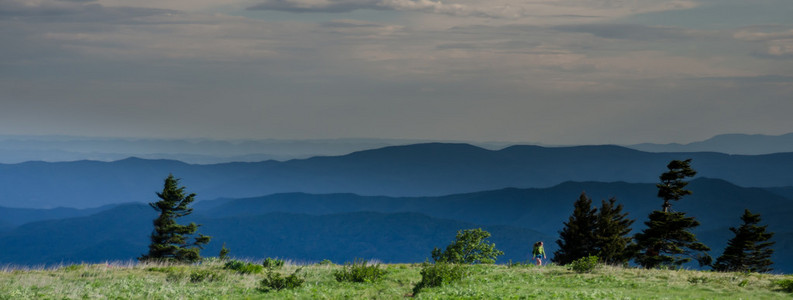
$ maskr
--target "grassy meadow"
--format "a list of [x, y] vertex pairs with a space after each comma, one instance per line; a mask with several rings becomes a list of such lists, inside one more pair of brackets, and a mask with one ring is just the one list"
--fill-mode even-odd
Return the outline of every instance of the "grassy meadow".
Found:
[[413, 288], [421, 279], [421, 264], [384, 264], [379, 266], [387, 272], [380, 281], [359, 283], [336, 281], [333, 273], [343, 269], [344, 265], [322, 264], [298, 265], [289, 262], [275, 271], [285, 276], [295, 273], [306, 281], [299, 288], [265, 292], [261, 288], [267, 271], [256, 274], [244, 274], [224, 268], [223, 261], [211, 260], [196, 265], [164, 265], [124, 263], [70, 265], [46, 269], [16, 269], [8, 267], [0, 271], [0, 299], [393, 299], [411, 297], [422, 299], [743, 299], [793, 299], [788, 286], [786, 291], [779, 282], [792, 282], [793, 276], [785, 275], [704, 272], [687, 270], [651, 270], [605, 266], [600, 266], [590, 273], [577, 273], [563, 266], [503, 265], [478, 265], [466, 266], [467, 274], [462, 280], [438, 287], [426, 288], [413, 296]]

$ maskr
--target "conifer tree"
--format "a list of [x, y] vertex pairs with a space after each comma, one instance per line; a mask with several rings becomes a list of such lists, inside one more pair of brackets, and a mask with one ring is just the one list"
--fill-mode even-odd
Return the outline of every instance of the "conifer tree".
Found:
[[691, 158], [683, 161], [673, 160], [666, 166], [669, 170], [660, 176], [661, 183], [657, 185], [658, 189], [658, 196], [664, 200], [662, 207], [664, 211], [653, 211], [649, 216], [649, 220], [644, 223], [648, 227], [634, 236], [636, 243], [634, 247], [636, 262], [646, 268], [652, 268], [662, 266], [672, 267], [679, 266], [695, 258], [701, 266], [711, 264], [712, 258], [706, 253], [711, 249], [697, 240], [695, 235], [689, 231], [701, 224], [692, 217], [687, 217], [684, 212], [670, 212], [670, 200], [678, 201], [684, 196], [693, 193], [683, 188], [688, 184], [683, 178], [695, 176], [696, 172], [690, 166]]
[[629, 250], [632, 237], [627, 235], [632, 231], [631, 226], [635, 221], [627, 218], [628, 213], [622, 213], [623, 204], [616, 205], [616, 199], [611, 197], [608, 201], [602, 200], [593, 234], [595, 239], [595, 248], [598, 256], [602, 262], [610, 264], [626, 263], [632, 255]]
[[592, 207], [592, 201], [587, 195], [583, 191], [574, 205], [574, 210], [568, 221], [564, 223], [564, 227], [560, 233], [560, 239], [556, 241], [559, 248], [554, 254], [552, 260], [558, 264], [568, 264], [577, 259], [588, 256], [597, 254], [594, 248], [594, 236], [593, 229], [596, 227], [597, 217], [596, 213], [597, 209]]
[[668, 212], [671, 205], [670, 200], [679, 201], [684, 195], [689, 195], [693, 192], [683, 189], [687, 186], [688, 182], [683, 180], [687, 177], [691, 177], [695, 176], [697, 172], [690, 167], [691, 159], [687, 159], [683, 161], [676, 160], [671, 161], [667, 166], [670, 171], [663, 173], [660, 177], [661, 183], [657, 184], [658, 190], [658, 196], [664, 200], [662, 207], [664, 212]]
[[774, 233], [770, 232], [766, 232], [767, 225], [761, 226], [758, 225], [761, 220], [760, 214], [752, 214], [747, 208], [741, 218], [743, 224], [737, 229], [733, 227], [729, 228], [735, 235], [729, 242], [722, 255], [718, 257], [713, 267], [717, 271], [752, 272], [768, 272], [772, 270], [771, 266], [773, 263], [770, 258], [774, 251], [771, 247], [775, 242], [768, 241], [773, 237]]
[[210, 241], [211, 237], [199, 234], [192, 243], [188, 241], [196, 232], [199, 226], [192, 222], [187, 225], [179, 225], [174, 219], [192, 214], [193, 209], [188, 206], [194, 201], [195, 193], [185, 195], [185, 187], [178, 187], [179, 180], [171, 174], [166, 178], [162, 192], [157, 194], [161, 201], [149, 203], [160, 215], [154, 221], [154, 230], [151, 235], [151, 243], [149, 247], [149, 253], [140, 257], [139, 260], [146, 261], [194, 262], [200, 260], [200, 250]]

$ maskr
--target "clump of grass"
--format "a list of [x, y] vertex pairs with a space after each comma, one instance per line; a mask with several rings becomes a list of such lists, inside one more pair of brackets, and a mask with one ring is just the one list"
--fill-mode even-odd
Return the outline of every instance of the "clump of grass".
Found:
[[511, 260], [507, 263], [507, 267], [510, 268], [516, 268], [521, 267], [525, 268], [530, 267], [534, 267], [535, 265], [529, 261], [523, 262], [514, 262]]
[[75, 264], [66, 266], [59, 268], [64, 271], [69, 272], [77, 271], [85, 269], [86, 266], [83, 264]]
[[588, 256], [577, 259], [570, 264], [570, 268], [577, 273], [588, 273], [594, 270], [598, 266], [598, 262], [599, 258], [596, 256]]
[[213, 270], [207, 269], [200, 269], [192, 272], [189, 277], [190, 278], [190, 282], [194, 283], [207, 282], [220, 281], [226, 278], [224, 275]]
[[414, 295], [418, 294], [420, 290], [424, 288], [437, 287], [460, 280], [467, 275], [467, 271], [464, 266], [458, 264], [454, 264], [442, 262], [437, 262], [434, 264], [430, 264], [426, 261], [422, 266], [420, 273], [421, 275], [421, 281], [416, 284], [413, 289], [413, 293]]
[[386, 273], [385, 269], [381, 269], [379, 264], [369, 264], [362, 259], [357, 259], [352, 263], [348, 263], [340, 270], [334, 272], [334, 276], [338, 282], [375, 282], [381, 280]]
[[707, 283], [709, 279], [705, 276], [692, 276], [694, 277], [689, 277], [688, 282], [692, 284], [696, 284]]
[[264, 268], [262, 265], [254, 264], [249, 262], [245, 262], [237, 260], [231, 260], [224, 265], [224, 269], [233, 270], [240, 274], [258, 274], [262, 272]]
[[272, 269], [268, 269], [266, 276], [260, 283], [259, 290], [263, 292], [275, 291], [279, 291], [283, 289], [293, 289], [301, 287], [304, 282], [305, 282], [305, 278], [297, 275], [301, 270], [303, 268], [298, 268], [295, 272], [288, 276], [284, 277], [279, 273], [276, 272]]

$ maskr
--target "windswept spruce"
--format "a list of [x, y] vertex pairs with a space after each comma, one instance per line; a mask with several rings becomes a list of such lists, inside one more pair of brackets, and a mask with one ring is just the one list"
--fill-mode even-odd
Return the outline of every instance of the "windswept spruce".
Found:
[[176, 223], [176, 218], [183, 217], [191, 214], [193, 210], [190, 205], [194, 200], [196, 193], [186, 194], [185, 187], [178, 186], [179, 180], [170, 174], [165, 180], [162, 192], [156, 194], [161, 200], [148, 204], [160, 214], [154, 221], [154, 230], [151, 235], [151, 241], [148, 254], [141, 256], [138, 260], [145, 261], [186, 262], [195, 262], [201, 260], [200, 251], [210, 241], [211, 237], [200, 234], [190, 242], [191, 237], [195, 234], [200, 225], [193, 223], [182, 225]]

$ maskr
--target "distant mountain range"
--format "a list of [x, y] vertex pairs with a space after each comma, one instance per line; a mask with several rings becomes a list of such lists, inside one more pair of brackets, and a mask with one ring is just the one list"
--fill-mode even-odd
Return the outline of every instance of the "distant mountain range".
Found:
[[431, 143], [388, 147], [357, 152], [341, 156], [316, 157], [282, 162], [275, 161], [197, 165], [169, 160], [149, 160], [133, 158], [112, 162], [83, 161], [50, 163], [46, 162], [29, 162], [17, 164], [0, 164], [0, 206], [36, 208], [61, 207], [85, 208], [118, 203], [151, 201], [169, 172], [182, 179], [182, 183], [202, 199], [250, 197], [285, 192], [330, 193], [353, 193], [363, 195], [409, 196], [433, 196], [514, 187], [549, 187], [566, 181], [633, 182], [656, 183], [669, 160], [692, 158], [698, 176], [723, 179], [742, 186], [768, 187], [793, 187], [793, 176], [789, 175], [793, 165], [793, 153], [748, 156], [705, 152], [677, 153], [651, 153], [615, 146], [544, 147], [536, 146], [514, 146], [498, 150], [489, 150], [466, 144]]
[[[132, 157], [177, 160], [193, 164], [209, 164], [233, 162], [253, 162], [269, 160], [280, 160], [299, 159], [317, 156], [332, 156], [343, 155], [358, 151], [393, 146], [432, 142], [457, 143], [468, 143], [481, 147], [494, 150], [527, 143], [503, 142], [429, 141], [425, 140], [393, 139], [334, 139], [288, 140], [279, 139], [251, 140], [175, 139], [109, 138], [66, 136], [50, 136], [0, 135], [0, 163], [19, 163], [29, 161], [45, 161], [52, 162], [85, 160], [114, 161]], [[656, 144], [648, 143], [624, 146], [633, 149], [650, 152], [718, 152], [728, 154], [754, 155], [789, 152], [793, 152], [793, 133], [775, 136], [769, 135], [727, 134], [688, 144]]]
[[627, 147], [643, 151], [652, 152], [717, 152], [729, 154], [733, 154], [754, 155], [789, 152], [793, 152], [793, 133], [783, 134], [778, 136], [757, 134], [752, 135], [746, 134], [729, 134], [719, 135], [703, 141], [684, 144], [673, 143], [669, 144], [660, 144], [646, 143], [627, 146]]
[[[358, 258], [374, 258], [386, 262], [420, 262], [429, 257], [431, 248], [445, 246], [453, 239], [456, 230], [482, 227], [494, 234], [491, 239], [506, 254], [500, 261], [525, 261], [530, 243], [544, 239], [548, 251], [553, 252], [558, 233], [573, 210], [572, 204], [584, 190], [598, 206], [602, 200], [615, 196], [635, 220], [634, 233], [641, 229], [650, 211], [660, 208], [661, 200], [655, 197], [656, 189], [653, 183], [628, 183], [566, 182], [550, 188], [517, 189], [511, 188], [480, 192], [433, 197], [401, 197], [361, 196], [353, 194], [322, 194], [290, 193], [240, 199], [224, 199], [196, 202], [194, 214], [182, 222], [193, 221], [202, 224], [201, 232], [215, 237], [204, 253], [205, 257], [217, 255], [221, 244], [226, 243], [236, 257], [261, 258], [267, 256], [310, 262], [325, 259], [342, 262]], [[44, 221], [36, 221], [11, 227], [0, 233], [0, 262], [16, 264], [48, 264], [66, 262], [117, 260], [133, 259], [146, 251], [155, 212], [145, 204], [125, 204], [103, 208], [96, 214]], [[776, 236], [775, 269], [779, 272], [793, 273], [793, 228], [789, 226], [789, 219], [793, 212], [793, 200], [765, 189], [740, 187], [722, 180], [702, 178], [691, 181], [689, 188], [695, 193], [673, 204], [673, 209], [697, 218], [702, 224], [695, 232], [701, 240], [713, 248], [712, 256], [718, 256], [732, 234], [727, 228], [738, 226], [744, 207], [761, 214], [764, 222]], [[51, 214], [50, 210], [41, 210], [41, 214]]]

